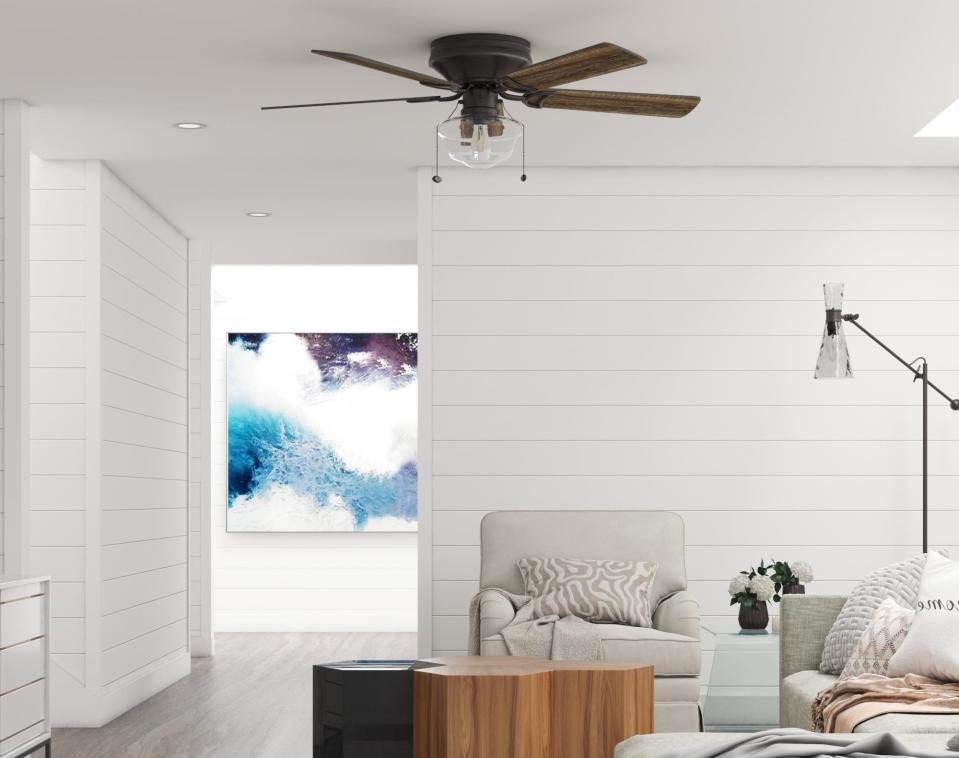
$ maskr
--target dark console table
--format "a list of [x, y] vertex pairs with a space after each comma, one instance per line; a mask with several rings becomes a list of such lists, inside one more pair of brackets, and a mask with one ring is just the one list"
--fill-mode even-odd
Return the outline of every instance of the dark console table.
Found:
[[413, 710], [412, 673], [415, 668], [427, 667], [433, 664], [407, 660], [352, 660], [313, 666], [313, 758], [412, 758], [412, 732]]

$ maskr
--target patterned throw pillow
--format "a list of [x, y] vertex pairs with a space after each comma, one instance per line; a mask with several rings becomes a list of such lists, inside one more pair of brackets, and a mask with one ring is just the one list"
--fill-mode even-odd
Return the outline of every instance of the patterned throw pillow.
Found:
[[590, 621], [649, 627], [652, 623], [649, 594], [658, 567], [657, 563], [610, 560], [599, 560], [546, 558], [523, 558], [518, 563], [528, 593], [532, 598], [532, 610], [535, 617], [547, 615], [576, 616]]
[[921, 577], [926, 558], [923, 553], [912, 558], [878, 569], [870, 574], [854, 588], [826, 637], [819, 671], [831, 674], [840, 674], [845, 666], [862, 634], [870, 624], [875, 611], [887, 597], [905, 608], [915, 608]]
[[886, 599], [880, 605], [873, 617], [871, 623], [863, 633], [839, 677], [843, 679], [869, 673], [886, 676], [890, 660], [905, 640], [915, 616], [915, 611], [901, 606], [892, 600]]

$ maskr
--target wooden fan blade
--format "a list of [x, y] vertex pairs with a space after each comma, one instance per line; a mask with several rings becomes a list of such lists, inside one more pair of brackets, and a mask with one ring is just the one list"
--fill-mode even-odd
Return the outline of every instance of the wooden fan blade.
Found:
[[524, 103], [535, 108], [561, 109], [678, 118], [685, 116], [700, 103], [700, 98], [696, 96], [669, 95], [581, 90], [546, 90], [525, 95]]
[[502, 80], [502, 84], [511, 89], [521, 92], [537, 91], [588, 78], [645, 64], [647, 60], [641, 56], [614, 44], [604, 42], [537, 63], [514, 72]]
[[395, 98], [375, 99], [313, 103], [272, 106], [267, 106], [261, 107], [261, 110], [291, 109], [346, 105], [391, 102], [402, 102], [413, 103], [436, 102], [448, 99], [438, 95], [433, 96], [418, 96], [406, 98]]
[[313, 49], [312, 53], [322, 56], [350, 63], [415, 81], [427, 86], [449, 89], [456, 89], [455, 85], [445, 80], [430, 75], [417, 72], [354, 54], [342, 52], [319, 50]]

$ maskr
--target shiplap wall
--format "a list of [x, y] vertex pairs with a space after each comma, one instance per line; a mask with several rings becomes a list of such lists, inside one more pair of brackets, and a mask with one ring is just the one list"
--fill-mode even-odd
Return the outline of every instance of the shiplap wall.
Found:
[[29, 108], [24, 101], [0, 99], [0, 282], [0, 309], [2, 313], [0, 349], [0, 435], [3, 444], [0, 453], [0, 502], [2, 567], [5, 574], [14, 575], [30, 570], [29, 561], [30, 543], [25, 502], [29, 485], [29, 412], [28, 405], [30, 374], [29, 335], [29, 307], [30, 229]]
[[[234, 292], [224, 277], [237, 268], [255, 272], [257, 288], [213, 304], [211, 341], [213, 376], [212, 482], [213, 562], [213, 623], [215, 631], [256, 632], [362, 632], [367, 631], [412, 632], [417, 625], [417, 535], [413, 533], [362, 532], [342, 533], [243, 533], [226, 531], [227, 472], [226, 349], [228, 332], [405, 332], [417, 330], [416, 270], [413, 266], [317, 265], [313, 266], [214, 267], [212, 281], [213, 291]], [[294, 288], [288, 278], [291, 269], [298, 286]]]
[[187, 616], [187, 240], [98, 161], [48, 161], [32, 159], [30, 295], [30, 569], [52, 577], [52, 714], [57, 726], [100, 726], [189, 671]]
[[[468, 598], [478, 589], [478, 525], [483, 513], [496, 509], [670, 509], [685, 518], [689, 583], [702, 605], [706, 675], [715, 633], [738, 628], [725, 588], [735, 572], [770, 556], [811, 561], [818, 575], [809, 592], [842, 593], [872, 568], [917, 552], [920, 545], [920, 392], [903, 369], [852, 329], [848, 332], [856, 380], [841, 382], [812, 380], [823, 322], [822, 282], [846, 282], [846, 308], [908, 357], [927, 355], [933, 380], [959, 394], [959, 172], [949, 169], [536, 169], [524, 185], [510, 172], [447, 172], [441, 185], [420, 174], [421, 424], [422, 511], [420, 652], [462, 652], [466, 647]], [[934, 397], [930, 411], [931, 535], [936, 544], [959, 544], [959, 417]]]
[[[0, 100], [0, 276], [3, 271], [5, 252], [6, 227], [5, 223], [7, 183], [4, 159], [8, 150], [5, 135], [5, 101]], [[4, 547], [5, 543], [3, 525], [4, 488], [0, 486], [0, 567], [4, 567]], [[5, 440], [6, 436], [3, 424], [3, 403], [0, 399], [0, 438]], [[0, 476], [3, 476], [5, 466], [2, 453], [0, 453]], [[0, 369], [0, 398], [2, 398], [4, 372]], [[0, 303], [0, 313], [5, 312], [5, 307]], [[0, 345], [0, 356], [5, 352]], [[1, 335], [4, 329], [0, 328]]]
[[211, 430], [210, 322], [211, 314], [211, 268], [209, 250], [206, 243], [190, 240], [189, 247], [189, 423], [189, 577], [189, 617], [191, 654], [196, 657], [213, 655], [212, 604], [212, 523], [210, 507], [211, 477], [209, 441]]
[[102, 265], [100, 270], [102, 449], [102, 681], [105, 687], [184, 653], [188, 647], [188, 399], [188, 287], [187, 240], [106, 169], [102, 178]]
[[53, 662], [81, 684], [86, 682], [85, 566], [87, 485], [87, 418], [98, 410], [87, 403], [88, 357], [85, 348], [89, 335], [87, 291], [87, 265], [95, 265], [96, 251], [91, 248], [86, 219], [95, 215], [99, 199], [99, 165], [91, 161], [45, 161], [31, 156], [30, 330], [31, 353], [30, 378], [31, 489], [30, 506], [30, 563], [32, 572], [51, 575], [51, 654]]

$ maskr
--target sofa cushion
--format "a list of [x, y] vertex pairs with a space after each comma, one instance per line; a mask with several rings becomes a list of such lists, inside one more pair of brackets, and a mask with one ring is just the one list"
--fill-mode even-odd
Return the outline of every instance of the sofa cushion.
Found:
[[959, 714], [922, 714], [890, 713], [870, 719], [858, 725], [855, 730], [856, 733], [880, 733], [887, 732], [899, 734], [940, 734], [951, 736], [959, 732]]
[[867, 674], [876, 674], [884, 676], [888, 673], [890, 661], [905, 639], [913, 622], [915, 611], [901, 606], [887, 597], [876, 611], [870, 624], [861, 636], [840, 675], [841, 679]]
[[[837, 681], [837, 677], [812, 670], [805, 670], [793, 674], [783, 679], [780, 694], [781, 726], [812, 729], [811, 706], [819, 692]], [[855, 729], [855, 733], [875, 733], [887, 732], [895, 734], [959, 734], [959, 714], [900, 714], [892, 713], [875, 717], [859, 724]]]
[[915, 608], [923, 569], [927, 558], [922, 554], [876, 570], [856, 585], [825, 638], [820, 667], [821, 672], [840, 675], [862, 634], [871, 623], [874, 613], [885, 599], [890, 598], [905, 608]]
[[803, 670], [790, 675], [783, 679], [780, 688], [780, 726], [812, 730], [813, 726], [811, 708], [812, 704], [819, 692], [836, 682], [839, 677], [814, 670]]
[[946, 682], [959, 682], [959, 647], [954, 643], [959, 637], [959, 604], [956, 600], [959, 595], [959, 562], [952, 561], [936, 553], [930, 553], [922, 575], [916, 613], [911, 629], [901, 645], [892, 657], [888, 667], [889, 676], [904, 676], [908, 674], [915, 674]]
[[[635, 627], [609, 624], [598, 624], [605, 661], [652, 665], [656, 676], [696, 677], [700, 674], [701, 656], [699, 640], [650, 628]], [[501, 634], [496, 634], [481, 640], [481, 655], [509, 655]]]

